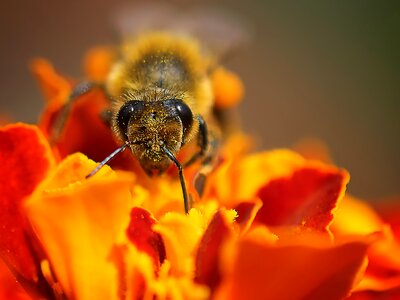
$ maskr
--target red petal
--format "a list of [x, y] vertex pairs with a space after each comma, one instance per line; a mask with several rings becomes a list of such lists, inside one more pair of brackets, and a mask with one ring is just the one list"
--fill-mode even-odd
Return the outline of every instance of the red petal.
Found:
[[381, 200], [375, 202], [374, 207], [385, 222], [389, 223], [393, 233], [396, 239], [400, 240], [400, 197], [393, 197], [395, 198], [387, 199], [379, 199]]
[[[63, 129], [62, 135], [56, 144], [56, 147], [62, 159], [72, 153], [80, 152], [92, 159], [96, 161], [101, 161], [116, 149], [119, 145], [116, 140], [111, 129], [105, 124], [100, 115], [109, 108], [109, 102], [100, 90], [94, 90], [75, 100], [70, 113]], [[137, 165], [131, 153], [127, 150], [113, 159], [109, 164], [115, 168], [122, 169], [138, 169]], [[55, 120], [60, 108], [60, 107], [48, 111], [52, 115], [47, 116], [48, 124], [48, 131], [51, 132]]]
[[0, 130], [0, 204], [0, 233], [1, 237], [0, 242], [0, 249], [2, 257], [10, 267], [29, 280], [36, 280], [37, 268], [36, 270], [35, 259], [32, 254], [32, 245], [27, 239], [30, 232], [27, 220], [21, 210], [24, 199], [31, 194], [39, 183], [43, 180], [53, 163], [50, 149], [43, 136], [36, 127], [22, 124], [16, 124], [4, 128]]
[[0, 261], [0, 299], [23, 300], [28, 300], [32, 299], [25, 291], [22, 287], [15, 279], [15, 278], [1, 260]]
[[130, 223], [127, 230], [127, 235], [130, 241], [136, 246], [138, 250], [145, 252], [150, 255], [153, 259], [157, 267], [164, 261], [166, 254], [164, 244], [162, 239], [159, 233], [154, 232], [152, 228], [155, 223], [156, 225], [156, 220], [151, 216], [149, 212], [139, 207], [134, 207], [131, 211], [130, 217], [131, 215]]
[[398, 287], [383, 292], [377, 291], [372, 291], [366, 292], [368, 291], [361, 292], [357, 292], [353, 294], [348, 298], [345, 299], [350, 300], [399, 300], [400, 298], [400, 287]]
[[231, 230], [229, 223], [222, 212], [218, 211], [214, 216], [203, 236], [200, 242], [196, 257], [196, 271], [195, 282], [208, 285], [213, 290], [217, 287], [221, 280], [221, 274], [218, 263], [219, 263], [219, 256], [222, 245], [226, 238], [230, 236]]
[[257, 215], [256, 220], [265, 224], [274, 226], [283, 225], [300, 225], [306, 227], [311, 227], [320, 231], [326, 231], [328, 226], [333, 218], [332, 211], [336, 206], [338, 201], [343, 195], [348, 178], [347, 173], [338, 169], [325, 167], [305, 167], [293, 172], [292, 176], [273, 180], [259, 190], [258, 195], [263, 202], [263, 206]]

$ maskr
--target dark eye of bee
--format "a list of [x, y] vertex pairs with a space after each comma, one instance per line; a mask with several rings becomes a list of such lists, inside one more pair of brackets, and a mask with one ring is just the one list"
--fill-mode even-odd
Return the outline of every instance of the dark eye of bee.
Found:
[[171, 99], [166, 101], [165, 105], [175, 108], [176, 112], [180, 119], [182, 123], [184, 136], [188, 131], [191, 127], [193, 122], [193, 115], [191, 110], [183, 101], [176, 99]]
[[144, 101], [133, 100], [125, 103], [120, 109], [118, 113], [116, 121], [120, 132], [124, 134], [124, 138], [126, 138], [127, 128], [131, 117], [140, 112], [143, 111], [144, 107]]

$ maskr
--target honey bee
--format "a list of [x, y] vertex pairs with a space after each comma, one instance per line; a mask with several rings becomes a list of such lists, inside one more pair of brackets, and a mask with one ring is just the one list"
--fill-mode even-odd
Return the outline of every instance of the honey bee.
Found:
[[[196, 40], [187, 36], [159, 31], [141, 34], [134, 40], [127, 41], [122, 47], [120, 60], [116, 62], [111, 71], [105, 84], [101, 86], [110, 100], [111, 128], [114, 134], [123, 144], [100, 163], [86, 178], [91, 177], [102, 167], [119, 153], [128, 148], [138, 160], [142, 168], [149, 176], [163, 174], [173, 162], [178, 168], [184, 202], [185, 213], [189, 211], [189, 201], [183, 172], [183, 168], [208, 155], [209, 149], [209, 134], [207, 124], [210, 118], [213, 101], [213, 97], [208, 69], [209, 63]], [[179, 162], [176, 157], [181, 148], [190, 143], [195, 143], [198, 150], [184, 162]], [[71, 94], [70, 101], [91, 90], [98, 84], [85, 82], [78, 85]], [[56, 129], [61, 130], [70, 105], [71, 101], [65, 106]]]
[[210, 80], [207, 74], [207, 65], [200, 53], [200, 49], [194, 40], [185, 37], [173, 35], [166, 33], [157, 32], [143, 35], [134, 42], [125, 46], [123, 58], [114, 68], [107, 81], [107, 90], [113, 100], [112, 107], [112, 127], [115, 134], [123, 141], [127, 143], [147, 174], [162, 173], [167, 169], [182, 146], [190, 142], [195, 138], [200, 148], [198, 153], [194, 154], [196, 158], [205, 153], [208, 145], [208, 135], [206, 123], [203, 116], [209, 115], [212, 104], [212, 94]]
[[[166, 31], [151, 31], [139, 34], [134, 40], [129, 39], [122, 45], [121, 50], [120, 60], [116, 62], [105, 83], [102, 87], [110, 100], [111, 128], [115, 136], [119, 138], [123, 144], [100, 163], [86, 178], [91, 177], [103, 166], [118, 154], [128, 148], [138, 160], [143, 170], [150, 176], [162, 174], [174, 163], [178, 169], [184, 202], [185, 213], [189, 213], [190, 205], [183, 172], [183, 168], [199, 160], [208, 160], [212, 155], [213, 149], [207, 124], [212, 121], [213, 96], [210, 77], [210, 69], [215, 62], [212, 58], [204, 53], [197, 40], [187, 35], [179, 34]], [[177, 156], [182, 147], [190, 143], [197, 144], [197, 150], [183, 162], [178, 161]], [[90, 90], [95, 85], [92, 83], [82, 83], [72, 93], [70, 99], [74, 99]], [[62, 115], [66, 115], [69, 109], [67, 104]], [[62, 128], [61, 119], [58, 129]]]

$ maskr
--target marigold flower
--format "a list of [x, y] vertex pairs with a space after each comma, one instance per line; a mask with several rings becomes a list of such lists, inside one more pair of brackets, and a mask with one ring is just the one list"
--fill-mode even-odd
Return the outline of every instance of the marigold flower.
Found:
[[[0, 234], [0, 257], [0, 296], [5, 299], [213, 299], [368, 299], [374, 296], [398, 295], [400, 286], [399, 236], [390, 227], [391, 218], [383, 219], [367, 204], [344, 193], [350, 177], [347, 172], [330, 164], [307, 158], [287, 149], [248, 154], [246, 136], [233, 136], [221, 152], [218, 163], [208, 176], [202, 197], [197, 196], [193, 187], [199, 166], [188, 167], [186, 174], [189, 190], [195, 199], [193, 207], [188, 214], [184, 214], [180, 186], [173, 170], [163, 177], [148, 179], [128, 151], [89, 179], [84, 178], [100, 161], [118, 146], [111, 133], [98, 116], [107, 103], [101, 91], [95, 90], [77, 99], [73, 106], [60, 139], [51, 146], [48, 140], [57, 115], [71, 89], [72, 81], [58, 74], [48, 62], [39, 59], [31, 65], [48, 101], [38, 126], [19, 123], [0, 128]], [[100, 48], [90, 53], [84, 64], [90, 79], [101, 80], [109, 66], [110, 56], [106, 49]]]

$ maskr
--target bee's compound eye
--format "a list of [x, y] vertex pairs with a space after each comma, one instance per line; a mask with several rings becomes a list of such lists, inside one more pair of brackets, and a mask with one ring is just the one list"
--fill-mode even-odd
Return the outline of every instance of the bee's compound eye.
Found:
[[175, 107], [178, 115], [181, 120], [184, 132], [185, 134], [187, 130], [191, 128], [193, 121], [193, 115], [191, 110], [184, 102], [177, 100], [176, 101], [174, 104]]
[[122, 134], [126, 137], [128, 124], [131, 117], [143, 111], [144, 107], [144, 101], [132, 100], [127, 102], [120, 108], [120, 109], [117, 115], [116, 121], [119, 129]]

